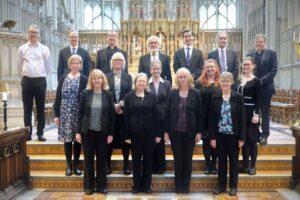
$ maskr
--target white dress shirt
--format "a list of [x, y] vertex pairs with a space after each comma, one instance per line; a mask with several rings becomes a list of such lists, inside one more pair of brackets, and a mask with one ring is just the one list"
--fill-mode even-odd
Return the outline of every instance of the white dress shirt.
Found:
[[50, 74], [51, 69], [51, 65], [50, 52], [48, 47], [40, 43], [39, 42], [35, 44], [31, 44], [28, 42], [19, 47], [19, 49], [18, 56], [19, 54], [18, 63], [18, 67], [23, 69], [22, 70], [22, 76], [31, 77], [29, 78], [46, 77]]
[[74, 47], [70, 46], [71, 55], [73, 55], [73, 50], [75, 47], [75, 51], [74, 54], [77, 54], [78, 49], [78, 45]]
[[190, 48], [189, 53], [190, 53], [190, 57], [191, 59], [193, 48], [192, 44], [191, 46], [188, 46], [184, 45], [185, 56], [187, 59], [187, 48]]
[[[224, 47], [223, 50], [224, 51], [225, 65], [226, 73], [228, 68], [227, 65], [227, 60], [226, 51], [226, 47]], [[218, 47], [218, 50], [219, 60], [221, 64], [221, 48]]]
[[156, 61], [160, 61], [159, 58], [159, 52], [158, 51], [154, 53], [156, 54], [154, 56], [153, 53], [155, 52], [150, 52], [151, 62]]

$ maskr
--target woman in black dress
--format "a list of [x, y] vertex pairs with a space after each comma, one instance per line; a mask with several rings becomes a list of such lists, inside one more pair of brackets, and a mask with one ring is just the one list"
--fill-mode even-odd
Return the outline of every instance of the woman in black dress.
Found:
[[208, 137], [208, 115], [210, 110], [208, 108], [210, 103], [211, 97], [217, 90], [220, 90], [219, 80], [220, 78], [220, 72], [218, 63], [213, 59], [207, 59], [209, 60], [205, 61], [203, 70], [201, 75], [198, 79], [195, 84], [195, 88], [200, 90], [202, 98], [203, 111], [204, 115], [204, 123], [202, 135], [203, 147], [203, 152], [205, 159], [205, 163], [204, 174], [217, 174], [218, 172], [216, 168], [217, 154], [217, 153], [216, 149], [212, 148], [210, 144], [210, 141]]
[[161, 139], [158, 129], [158, 122], [159, 118], [156, 100], [156, 96], [149, 92], [148, 91], [148, 79], [146, 73], [139, 73], [134, 80], [134, 91], [129, 93], [125, 96], [124, 113], [124, 132], [125, 142], [131, 145], [132, 150], [133, 178], [133, 184], [132, 193], [136, 194], [140, 192], [151, 193], [152, 169], [153, 149], [155, 143], [159, 143]]
[[243, 98], [242, 96], [231, 89], [234, 82], [233, 75], [228, 72], [222, 72], [220, 79], [220, 84], [221, 90], [216, 92], [211, 99], [209, 108], [210, 112], [209, 117], [209, 136], [211, 145], [213, 148], [217, 148], [218, 158], [218, 186], [213, 193], [218, 194], [226, 192], [227, 178], [227, 161], [229, 157], [229, 179], [230, 177], [229, 186], [230, 188], [229, 195], [234, 197], [237, 193], [238, 179], [238, 164], [239, 150], [244, 144], [246, 128], [245, 117], [245, 110]]
[[[152, 61], [150, 64], [150, 72], [152, 76], [150, 77], [149, 82], [149, 86], [150, 92], [154, 94], [156, 96], [157, 104], [159, 112], [159, 123], [158, 127], [159, 133], [163, 138], [164, 126], [165, 115], [167, 104], [167, 99], [170, 89], [171, 91], [171, 86], [170, 82], [161, 78], [162, 66], [161, 62], [159, 61]], [[155, 144], [154, 148], [153, 157], [152, 172], [157, 174], [161, 174], [165, 172], [166, 168], [165, 153], [165, 143], [163, 139], [159, 142], [160, 143]]]
[[128, 161], [129, 155], [130, 145], [124, 142], [123, 127], [124, 122], [123, 121], [124, 112], [123, 114], [124, 98], [126, 94], [132, 91], [132, 80], [131, 76], [124, 71], [126, 63], [125, 59], [122, 53], [118, 52], [112, 55], [111, 64], [112, 72], [106, 74], [110, 90], [113, 95], [114, 99], [115, 107], [115, 114], [116, 116], [115, 131], [113, 143], [109, 145], [107, 161], [107, 174], [111, 174], [111, 158], [114, 147], [116, 149], [122, 149], [123, 159], [123, 173], [126, 175], [130, 175], [131, 173], [128, 168]]
[[202, 110], [201, 97], [199, 91], [194, 88], [193, 77], [187, 68], [181, 68], [176, 71], [175, 81], [176, 89], [172, 89], [169, 94], [165, 122], [165, 131], [164, 138], [167, 143], [171, 142], [174, 159], [175, 171], [175, 193], [189, 193], [190, 182], [192, 171], [192, 160], [195, 144], [199, 142], [201, 138], [202, 122], [203, 124], [202, 115]]
[[[236, 91], [241, 94], [244, 98], [244, 102], [246, 113], [245, 111], [246, 117], [246, 136], [245, 143], [242, 149], [243, 159], [243, 165], [239, 172], [243, 173], [247, 173], [250, 175], [256, 175], [256, 162], [258, 150], [257, 147], [257, 134], [259, 131], [259, 107], [261, 99], [261, 83], [259, 79], [253, 75], [253, 71], [255, 67], [254, 61], [252, 57], [244, 57], [242, 65], [242, 72], [241, 79], [237, 82], [236, 87]], [[249, 155], [251, 159], [251, 164], [249, 169]]]
[[[83, 143], [84, 155], [84, 190], [86, 195], [90, 195], [94, 193], [95, 185], [95, 179], [96, 181], [96, 192], [107, 194], [106, 183], [106, 178], [107, 156], [108, 145], [113, 141], [113, 137], [115, 125], [115, 110], [113, 98], [108, 85], [106, 77], [102, 71], [98, 69], [94, 69], [89, 76], [88, 81], [87, 89], [83, 90], [79, 106], [78, 117], [78, 121], [76, 129], [76, 142]], [[95, 156], [96, 154], [96, 180], [95, 177], [94, 163]]]

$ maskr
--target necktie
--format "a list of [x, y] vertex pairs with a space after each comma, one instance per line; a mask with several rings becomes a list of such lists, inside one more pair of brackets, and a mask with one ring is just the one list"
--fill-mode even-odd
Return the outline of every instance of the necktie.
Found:
[[190, 56], [190, 48], [189, 47], [185, 49], [187, 49], [186, 61], [187, 59], [187, 65], [190, 66], [191, 59]]
[[224, 51], [225, 50], [221, 49], [220, 63], [221, 67], [221, 72], [225, 72], [226, 71], [225, 58]]
[[72, 55], [76, 54], [76, 48], [72, 48]]

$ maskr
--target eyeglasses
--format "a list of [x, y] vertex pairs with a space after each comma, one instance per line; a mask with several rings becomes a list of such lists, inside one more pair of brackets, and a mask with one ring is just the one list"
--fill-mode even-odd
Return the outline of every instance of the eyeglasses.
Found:
[[29, 34], [38, 34], [40, 32], [34, 31], [28, 31]]

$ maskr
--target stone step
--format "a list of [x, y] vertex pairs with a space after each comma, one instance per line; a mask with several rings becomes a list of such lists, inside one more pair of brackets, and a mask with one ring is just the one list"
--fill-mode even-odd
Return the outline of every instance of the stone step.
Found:
[[[289, 184], [289, 180], [291, 175], [291, 171], [258, 171], [256, 176], [251, 176], [244, 174], [239, 175], [239, 183], [238, 188], [242, 190], [244, 189], [269, 190], [277, 188], [288, 188]], [[83, 186], [83, 176], [77, 176], [73, 175], [69, 177], [64, 176], [64, 171], [31, 171], [31, 177], [33, 188], [58, 189], [75, 189], [82, 190]], [[213, 188], [216, 187], [217, 181], [217, 175], [205, 175], [200, 172], [193, 172], [191, 181], [190, 188], [192, 192], [203, 191], [212, 191]], [[107, 176], [108, 184], [108, 191], [130, 191], [132, 184], [132, 175], [126, 176], [121, 173], [114, 173]], [[155, 192], [170, 192], [174, 191], [174, 173], [166, 173], [162, 175], [152, 175], [152, 190]]]
[[[64, 171], [66, 168], [66, 163], [64, 155], [30, 155], [30, 171]], [[287, 171], [292, 169], [292, 156], [272, 155], [259, 155], [257, 161], [257, 171]], [[201, 155], [193, 155], [193, 171], [201, 171], [204, 169], [205, 165], [204, 157]], [[123, 163], [122, 156], [118, 155], [112, 155], [112, 171], [122, 171], [123, 167]], [[166, 161], [167, 171], [174, 171], [174, 164], [172, 155], [166, 155]], [[80, 168], [83, 169], [83, 156], [81, 156], [80, 164]], [[242, 158], [240, 155], [240, 161]]]
[[[64, 147], [62, 143], [54, 142], [48, 142], [42, 143], [44, 142], [29, 141], [31, 142], [27, 142], [27, 155], [64, 155]], [[270, 144], [262, 146], [260, 145], [259, 144], [258, 149], [259, 155], [294, 155], [295, 149], [295, 145], [293, 144]], [[196, 155], [202, 155], [203, 153], [201, 144], [197, 144], [195, 148], [194, 153]], [[165, 150], [166, 148], [166, 155], [171, 155], [172, 151], [170, 145], [166, 145]], [[113, 154], [117, 155], [121, 155], [121, 150], [119, 149], [114, 149]]]

